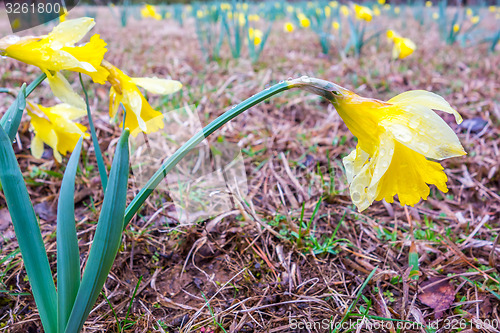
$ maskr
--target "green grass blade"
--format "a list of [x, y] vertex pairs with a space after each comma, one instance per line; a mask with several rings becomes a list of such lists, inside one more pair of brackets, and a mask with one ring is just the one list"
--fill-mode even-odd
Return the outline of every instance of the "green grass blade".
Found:
[[99, 144], [91, 114], [89, 103], [88, 95], [84, 85], [81, 73], [79, 73], [80, 82], [85, 95], [85, 99], [86, 103], [89, 126], [91, 131], [92, 141], [95, 153], [98, 166], [98, 170], [100, 175], [101, 182], [103, 187], [103, 191], [106, 192], [108, 180], [107, 176], [106, 169]]
[[2, 127], [0, 125], [0, 181], [3, 185], [3, 189], [7, 204], [10, 213], [28, 277], [33, 291], [33, 295], [36, 303], [45, 332], [50, 333], [57, 331], [57, 300], [56, 291], [42, 237], [35, 213], [32, 206], [25, 183], [14, 152], [12, 146], [11, 140]]
[[122, 135], [118, 144], [112, 166], [109, 181], [108, 188], [105, 193], [102, 209], [82, 280], [65, 332], [70, 333], [74, 333], [79, 332], [82, 328], [86, 319], [98, 297], [111, 268], [119, 248], [122, 235], [124, 216], [126, 204], [126, 198], [129, 169], [129, 157], [128, 142], [129, 132], [127, 129]]
[[128, 206], [126, 212], [124, 224], [124, 229], [135, 214], [149, 196], [170, 171], [175, 167], [180, 160], [207, 137], [228, 122], [253, 106], [283, 91], [293, 88], [287, 80], [258, 93], [232, 108], [216, 119], [190, 139], [162, 164], [162, 165], [148, 181], [138, 194]]
[[12, 142], [14, 140], [20, 124], [23, 112], [26, 106], [26, 84], [23, 84], [18, 94], [14, 103], [10, 105], [10, 106], [0, 121], [0, 125], [2, 126]]
[[58, 331], [63, 332], [65, 328], [71, 312], [80, 284], [80, 260], [78, 244], [75, 221], [74, 202], [74, 196], [75, 180], [82, 144], [82, 138], [80, 138], [68, 162], [62, 183], [59, 197], [57, 215], [57, 241], [58, 307]]

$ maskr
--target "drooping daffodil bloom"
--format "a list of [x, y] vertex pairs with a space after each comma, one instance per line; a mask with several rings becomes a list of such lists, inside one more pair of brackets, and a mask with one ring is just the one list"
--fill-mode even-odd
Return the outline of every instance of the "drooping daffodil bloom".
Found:
[[28, 102], [27, 112], [31, 119], [31, 127], [35, 135], [31, 143], [31, 151], [33, 156], [37, 158], [41, 158], [44, 150], [44, 143], [53, 148], [53, 156], [59, 163], [62, 162], [62, 156], [66, 155], [68, 152], [72, 152], [78, 141], [82, 136], [86, 137], [90, 136], [86, 132], [87, 128], [74, 121], [86, 115], [86, 110], [76, 108], [68, 104], [59, 104], [52, 107], [44, 107], [40, 105]]
[[109, 72], [108, 81], [111, 83], [109, 109], [110, 117], [114, 118], [117, 114], [120, 104], [122, 104], [126, 111], [125, 120], [125, 127], [130, 129], [131, 134], [136, 137], [139, 132], [150, 133], [163, 128], [163, 118], [162, 113], [153, 109], [140, 91], [138, 85], [151, 93], [163, 95], [171, 94], [181, 89], [182, 85], [179, 81], [155, 78], [136, 78], [130, 77], [104, 59], [103, 64]]
[[397, 194], [400, 204], [414, 206], [421, 198], [426, 200], [430, 193], [429, 185], [433, 184], [443, 192], [447, 192], [447, 176], [439, 163], [428, 159], [441, 160], [466, 154], [457, 136], [444, 120], [432, 110], [440, 110], [454, 115], [458, 124], [462, 121], [461, 116], [441, 97], [433, 93], [422, 90], [409, 91], [398, 95], [385, 102], [374, 99], [362, 97], [333, 83], [317, 79], [308, 78], [299, 80], [296, 86], [323, 96], [332, 102], [341, 118], [358, 141], [356, 149], [343, 159], [350, 190], [351, 199], [360, 211], [366, 210], [375, 200], [385, 200], [391, 204]]
[[392, 52], [392, 56], [395, 60], [396, 58], [402, 59], [412, 54], [416, 50], [416, 46], [414, 42], [410, 39], [401, 37], [397, 33], [392, 30], [388, 30], [387, 35], [388, 39], [392, 41], [394, 45]]
[[87, 74], [97, 83], [104, 84], [109, 73], [101, 64], [106, 50], [106, 44], [97, 34], [92, 36], [89, 42], [79, 46], [75, 46], [95, 24], [92, 18], [83, 17], [62, 22], [58, 25], [46, 36], [35, 37], [31, 36], [21, 37], [13, 35], [0, 39], [0, 54], [38, 67], [47, 75], [50, 86], [55, 95], [62, 101], [80, 108], [85, 106], [83, 99], [74, 92], [60, 71], [67, 70]]
[[261, 30], [250, 27], [248, 30], [248, 33], [250, 41], [252, 41], [255, 46], [257, 46], [261, 44], [262, 43], [263, 33]]
[[157, 13], [155, 6], [147, 4], [145, 4], [145, 5], [141, 10], [141, 16], [144, 18], [152, 18], [156, 20], [161, 20], [161, 15]]
[[359, 20], [363, 20], [367, 22], [369, 22], [372, 20], [373, 16], [373, 11], [369, 8], [365, 6], [357, 5], [359, 4], [354, 4], [354, 9], [356, 18]]

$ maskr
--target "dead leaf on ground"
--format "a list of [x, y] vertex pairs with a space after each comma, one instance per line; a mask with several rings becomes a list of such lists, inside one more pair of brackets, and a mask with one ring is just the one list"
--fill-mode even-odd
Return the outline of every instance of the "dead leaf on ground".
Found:
[[455, 300], [455, 288], [450, 284], [448, 280], [444, 280], [441, 278], [431, 278], [422, 285], [422, 291], [419, 295], [419, 300], [426, 305], [434, 309], [435, 311], [435, 318], [437, 319], [441, 318], [444, 311], [450, 308], [451, 303]]
[[11, 217], [9, 212], [8, 209], [4, 208], [5, 209], [0, 209], [0, 231], [2, 231], [8, 228], [12, 221], [11, 222]]

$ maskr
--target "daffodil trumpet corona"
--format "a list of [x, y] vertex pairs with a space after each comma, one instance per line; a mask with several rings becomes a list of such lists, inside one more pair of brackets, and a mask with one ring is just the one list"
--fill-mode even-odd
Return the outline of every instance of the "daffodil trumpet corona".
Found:
[[447, 177], [442, 166], [437, 162], [431, 160], [441, 160], [466, 154], [457, 136], [444, 120], [432, 110], [438, 110], [453, 114], [457, 123], [462, 121], [461, 116], [440, 96], [424, 90], [415, 90], [402, 93], [385, 102], [375, 99], [362, 97], [334, 83], [310, 77], [303, 77], [293, 80], [283, 81], [260, 92], [228, 110], [189, 140], [167, 159], [133, 200], [127, 208], [125, 219], [125, 227], [146, 199], [175, 165], [187, 154], [207, 137], [225, 124], [253, 106], [283, 91], [295, 88], [302, 89], [326, 98], [332, 103], [352, 134], [358, 138], [357, 148], [343, 159], [350, 190], [351, 199], [360, 211], [366, 210], [374, 201], [384, 199], [391, 204], [397, 194], [400, 204], [413, 206], [422, 199], [426, 200], [430, 193], [429, 185], [434, 185], [443, 192], [447, 192]]

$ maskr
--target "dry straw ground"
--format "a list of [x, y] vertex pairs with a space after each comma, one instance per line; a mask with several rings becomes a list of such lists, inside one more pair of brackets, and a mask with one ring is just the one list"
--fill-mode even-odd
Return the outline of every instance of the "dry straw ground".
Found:
[[[391, 61], [391, 47], [384, 38], [366, 46], [360, 59], [339, 57], [334, 47], [329, 57], [322, 56], [315, 34], [308, 30], [282, 34], [282, 22], [276, 23], [260, 60], [253, 65], [245, 58], [232, 60], [227, 45], [222, 48], [221, 61], [206, 63], [197, 42], [193, 24], [180, 27], [175, 21], [131, 20], [125, 29], [104, 7], [98, 11], [96, 31], [108, 44], [107, 58], [133, 76], [172, 77], [184, 83], [183, 92], [169, 99], [151, 98], [151, 103], [165, 112], [183, 105], [193, 105], [204, 125], [230, 107], [275, 82], [304, 74], [334, 81], [362, 95], [384, 100], [410, 89], [425, 89], [443, 95], [473, 127], [457, 126], [450, 115], [441, 114], [458, 134], [468, 156], [443, 161], [451, 189], [446, 195], [432, 188], [429, 200], [405, 211], [400, 205], [378, 202], [360, 215], [351, 204], [340, 159], [355, 147], [355, 141], [331, 105], [313, 96], [297, 91], [286, 92], [253, 108], [207, 140], [237, 143], [243, 152], [248, 183], [247, 204], [238, 203], [229, 214], [182, 227], [168, 215], [172, 210], [165, 191], [154, 196], [124, 233], [123, 244], [104, 290], [110, 304], [101, 296], [86, 325], [85, 332], [116, 332], [118, 321], [124, 321], [132, 298], [128, 332], [214, 332], [278, 332], [291, 331], [301, 323], [302, 331], [327, 332], [326, 322], [338, 323], [352, 305], [364, 280], [376, 268], [375, 274], [350, 313], [413, 321], [405, 332], [420, 332], [415, 323], [434, 325], [439, 321], [440, 332], [456, 331], [441, 325], [467, 325], [467, 332], [478, 318], [490, 319], [499, 326], [500, 263], [498, 242], [500, 210], [499, 136], [500, 132], [500, 55], [487, 52], [487, 44], [471, 47], [447, 46], [439, 38], [435, 23], [420, 27], [408, 13], [390, 23], [390, 27], [415, 41], [419, 49], [406, 60]], [[19, 253], [2, 194], [0, 194], [0, 290], [0, 330], [11, 332], [36, 332], [42, 330]], [[51, 262], [55, 268], [55, 206], [63, 168], [48, 154], [40, 161], [29, 155], [30, 130], [27, 118], [15, 147], [37, 211]], [[77, 184], [77, 216], [82, 260], [87, 256], [103, 197], [96, 168], [90, 142], [86, 142], [87, 152]], [[101, 147], [106, 153], [121, 131], [107, 119], [107, 86], [92, 85], [90, 94]], [[8, 59], [0, 59], [1, 87], [15, 87], [34, 78], [40, 70]], [[414, 242], [420, 265], [418, 281], [409, 280], [410, 220], [414, 229]], [[34, 100], [51, 105], [53, 98], [46, 86], [35, 92]], [[358, 332], [397, 330], [357, 325]], [[492, 31], [498, 21], [483, 21], [484, 29]], [[302, 206], [304, 223], [312, 223], [309, 231], [300, 228]], [[2, 94], [1, 113], [12, 99]], [[5, 17], [1, 18], [2, 35], [8, 33]], [[389, 23], [376, 19], [377, 26], [389, 28]], [[137, 185], [131, 184], [130, 197], [137, 191]], [[318, 213], [310, 220], [321, 197]], [[493, 327], [483, 327], [483, 331], [494, 332]], [[137, 293], [132, 295], [140, 277]], [[371, 323], [389, 323], [372, 319]]]

